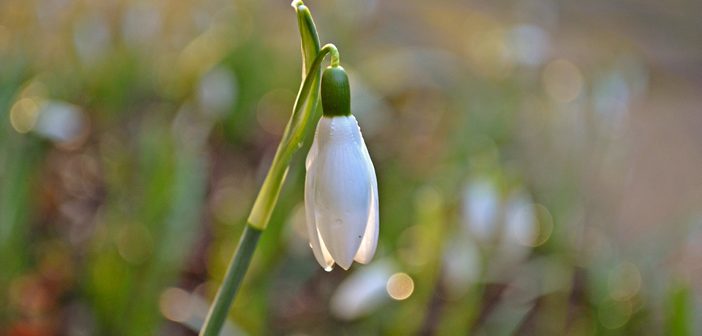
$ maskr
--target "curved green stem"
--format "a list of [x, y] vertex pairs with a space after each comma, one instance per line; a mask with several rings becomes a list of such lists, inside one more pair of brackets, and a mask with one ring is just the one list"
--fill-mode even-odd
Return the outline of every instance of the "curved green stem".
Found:
[[[339, 56], [337, 48], [332, 44], [327, 44], [320, 51], [310, 66], [310, 70], [298, 94], [292, 114], [276, 152], [270, 168], [248, 218], [248, 223], [255, 228], [262, 230], [266, 228], [286, 177], [289, 164], [293, 154], [301, 146], [304, 139], [304, 132], [314, 110], [318, 103], [321, 68], [321, 64], [325, 56], [331, 52], [332, 60], [338, 62]], [[314, 99], [306, 99], [312, 95]], [[313, 109], [310, 105], [314, 105]]]
[[338, 51], [336, 47], [332, 44], [328, 44], [324, 46], [327, 47], [333, 48], [330, 51], [331, 54], [330, 59], [330, 65], [333, 67], [338, 67], [340, 63], [340, 56]]
[[247, 270], [261, 234], [266, 227], [277, 202], [280, 191], [285, 180], [292, 155], [301, 147], [309, 123], [319, 103], [322, 61], [327, 54], [331, 54], [331, 63], [338, 66], [339, 60], [339, 53], [334, 45], [328, 44], [320, 49], [318, 35], [309, 11], [300, 0], [292, 2], [297, 12], [301, 35], [303, 54], [303, 72], [307, 70], [295, 102], [292, 113], [267, 175], [252, 208], [243, 234], [236, 251], [228, 267], [223, 283], [220, 287], [203, 326], [200, 332], [200, 336], [211, 336], [218, 335], [227, 316], [237, 292]]
[[[302, 109], [309, 97], [313, 95], [315, 101], [319, 95], [319, 75], [322, 61], [329, 52], [333, 56], [338, 53], [333, 45], [327, 44], [319, 53], [312, 63], [298, 95], [292, 115], [275, 155], [271, 166], [257, 197], [248, 220], [244, 233], [225, 275], [225, 279], [216, 296], [200, 334], [202, 336], [218, 335], [220, 330], [247, 269], [258, 242], [258, 238], [267, 225], [276, 203], [287, 173], [289, 163], [293, 154], [298, 148], [304, 137], [304, 131], [312, 113], [312, 109]], [[295, 116], [300, 115], [299, 121]]]

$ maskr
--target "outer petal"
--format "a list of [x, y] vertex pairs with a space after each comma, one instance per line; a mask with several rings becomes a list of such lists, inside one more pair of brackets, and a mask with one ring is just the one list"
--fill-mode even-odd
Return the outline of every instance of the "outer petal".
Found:
[[360, 263], [369, 263], [376, 251], [379, 228], [379, 206], [377, 180], [375, 170], [364, 141], [362, 139], [361, 145], [368, 173], [371, 178], [369, 182], [372, 191], [371, 198], [371, 205], [364, 235], [360, 246], [354, 258], [354, 260]]
[[[318, 142], [317, 138], [319, 133], [318, 130], [316, 130], [314, 135], [313, 142], [306, 158], [305, 165], [307, 172], [306, 179], [306, 181], [309, 174], [310, 167], [316, 158], [318, 154]], [[318, 127], [317, 129], [319, 128], [319, 124], [318, 122]], [[320, 122], [321, 124], [321, 119]]]
[[372, 188], [369, 182], [371, 179], [362, 148], [362, 140], [357, 122], [353, 116], [347, 117], [323, 117], [320, 121], [317, 132], [318, 152], [313, 164], [315, 168], [314, 203], [315, 220], [323, 241], [337, 264], [347, 270], [351, 265], [365, 234], [371, 208]]
[[314, 202], [315, 169], [314, 160], [317, 154], [317, 141], [315, 136], [312, 146], [308, 154], [306, 168], [307, 168], [305, 186], [305, 206], [307, 231], [311, 247], [316, 260], [326, 271], [331, 271], [334, 261], [326, 247], [320, 239], [320, 235], [315, 222], [315, 218], [313, 206]]

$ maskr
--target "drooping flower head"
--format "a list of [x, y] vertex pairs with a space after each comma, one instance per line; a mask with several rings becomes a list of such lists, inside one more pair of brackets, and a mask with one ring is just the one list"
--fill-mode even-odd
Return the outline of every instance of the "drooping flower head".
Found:
[[323, 115], [318, 123], [313, 142], [306, 161], [305, 203], [308, 235], [315, 258], [325, 270], [330, 271], [335, 263], [347, 270], [354, 260], [361, 263], [368, 263], [375, 253], [378, 236], [379, 222], [378, 195], [376, 174], [357, 121], [350, 111], [350, 90], [347, 74], [341, 66], [333, 66], [326, 69], [322, 77], [321, 95], [323, 110]]

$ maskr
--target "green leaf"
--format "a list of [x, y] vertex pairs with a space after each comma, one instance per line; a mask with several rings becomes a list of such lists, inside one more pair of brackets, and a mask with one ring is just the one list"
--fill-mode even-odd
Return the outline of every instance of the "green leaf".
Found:
[[296, 11], [301, 40], [302, 60], [302, 75], [303, 79], [307, 74], [312, 63], [320, 50], [320, 43], [317, 31], [309, 9], [305, 6], [303, 2], [299, 0], [295, 0], [292, 4]]

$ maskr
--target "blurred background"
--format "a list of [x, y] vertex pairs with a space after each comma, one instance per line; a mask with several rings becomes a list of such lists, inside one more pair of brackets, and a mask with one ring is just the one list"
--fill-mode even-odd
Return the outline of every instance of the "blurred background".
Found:
[[[323, 42], [336, 43], [351, 77], [353, 110], [358, 118], [378, 173], [381, 211], [379, 248], [373, 263], [325, 273], [314, 260], [305, 236], [303, 200], [304, 159], [309, 141], [296, 157], [270, 226], [264, 234], [224, 332], [229, 335], [408, 335], [539, 335], [698, 334], [702, 332], [702, 92], [702, 3], [696, 1], [606, 0], [578, 1], [532, 0], [511, 1], [308, 0]], [[220, 0], [148, 1], [5, 0], [0, 5], [0, 335], [195, 335], [221, 280], [291, 110], [300, 80], [300, 48], [295, 14], [288, 1]]]

